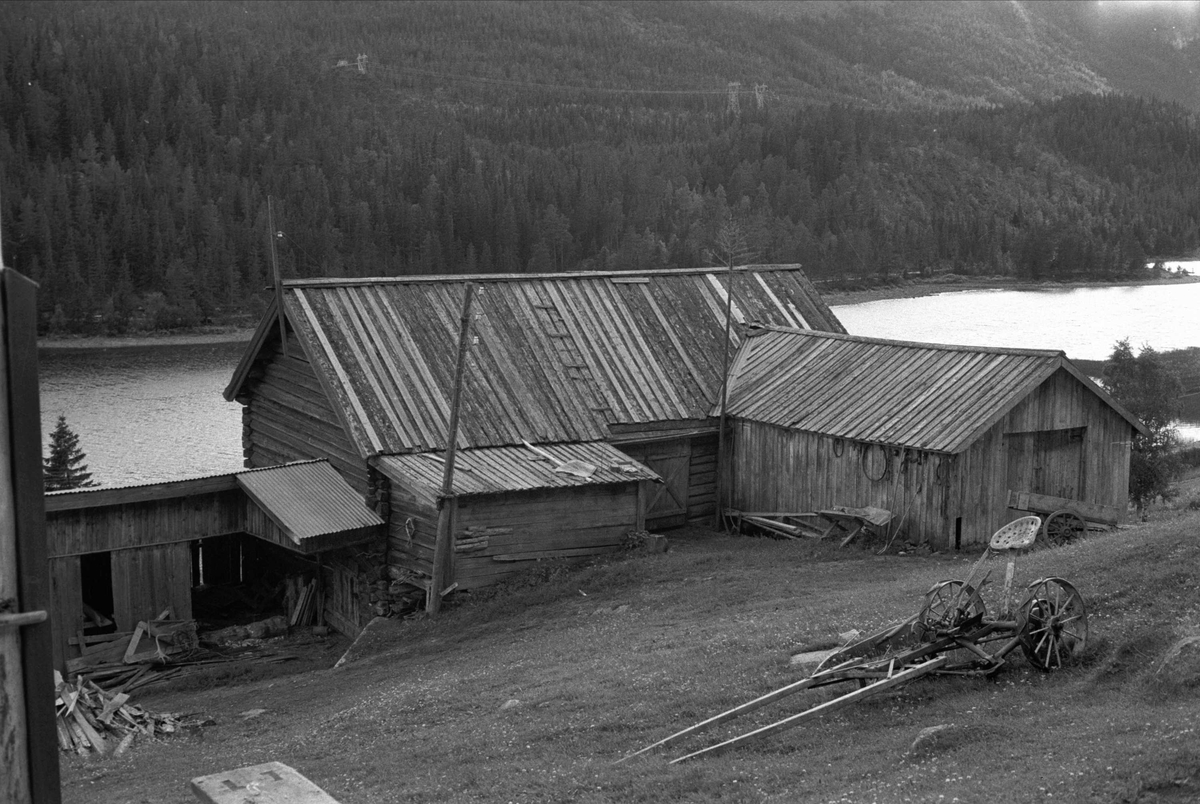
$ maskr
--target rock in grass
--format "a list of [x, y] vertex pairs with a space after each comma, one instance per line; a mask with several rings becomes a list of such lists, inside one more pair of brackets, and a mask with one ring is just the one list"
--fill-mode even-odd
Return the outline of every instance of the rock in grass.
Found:
[[516, 699], [508, 699], [501, 707], [502, 710], [507, 710], [515, 708], [520, 706], [520, 701]]
[[951, 748], [956, 737], [960, 735], [963, 729], [952, 724], [942, 724], [922, 729], [906, 753], [904, 758], [908, 761], [918, 761]]

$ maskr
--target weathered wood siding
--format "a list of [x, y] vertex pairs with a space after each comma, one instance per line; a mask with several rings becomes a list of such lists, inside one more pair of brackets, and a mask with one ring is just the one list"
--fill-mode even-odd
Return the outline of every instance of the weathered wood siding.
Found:
[[764, 512], [808, 512], [836, 506], [862, 507], [870, 506], [888, 509], [895, 515], [889, 529], [898, 539], [944, 547], [948, 536], [947, 506], [949, 492], [947, 456], [913, 450], [892, 450], [891, 458], [886, 458], [882, 447], [736, 419], [731, 426], [729, 471], [730, 507], [738, 510]]
[[[452, 531], [456, 541], [485, 531], [489, 540], [485, 548], [468, 552], [454, 551], [452, 580], [462, 589], [484, 586], [528, 569], [537, 558], [572, 557], [618, 550], [629, 531], [635, 529], [638, 513], [638, 483], [621, 484], [464, 497], [457, 500], [452, 516]], [[431, 507], [420, 505], [397, 489], [399, 484], [393, 483], [392, 522], [389, 532], [389, 563], [430, 577], [439, 514]], [[526, 560], [496, 560], [494, 556], [515, 556], [528, 555]], [[412, 521], [411, 537], [405, 523]]]
[[53, 659], [55, 668], [63, 668], [66, 658], [73, 658], [81, 654], [77, 648], [69, 645], [68, 638], [83, 629], [84, 623], [80, 558], [76, 555], [49, 560], [50, 578], [50, 588], [52, 603], [50, 609], [53, 637]]
[[153, 619], [169, 606], [172, 619], [192, 619], [191, 593], [192, 585], [191, 549], [189, 543], [176, 543], [113, 552], [111, 558], [114, 611], [114, 617], [118, 630], [132, 630], [140, 620]]
[[1013, 489], [1066, 496], [1058, 492], [1073, 489], [1077, 500], [1126, 509], [1132, 429], [1128, 422], [1064, 369], [1056, 371], [958, 456], [891, 447], [893, 469], [889, 478], [879, 479], [881, 447], [736, 419], [731, 427], [730, 506], [740, 510], [803, 512], [834, 505], [883, 507], [892, 510], [902, 538], [919, 543], [927, 540], [934, 548], [979, 548], [1004, 524], [1028, 513], [1007, 508], [1012, 476], [1037, 487]]
[[236, 487], [224, 491], [117, 505], [56, 511], [46, 510], [46, 536], [50, 558], [185, 542], [216, 535], [242, 532], [243, 495]]
[[[1059, 370], [1037, 388], [967, 450], [960, 459], [959, 480], [962, 512], [978, 512], [974, 517], [963, 513], [963, 545], [984, 543], [1004, 522], [1031, 513], [1007, 508], [1009, 490], [1045, 493], [1127, 510], [1130, 453], [1133, 431], [1129, 423], [1065, 370]], [[1035, 449], [1028, 446], [1031, 439], [1054, 445], [1058, 448]], [[1014, 483], [1035, 486], [1031, 488], [1014, 488]], [[1075, 495], [1058, 493], [1074, 487]]]
[[249, 392], [243, 396], [243, 448], [246, 467], [264, 467], [301, 459], [327, 458], [353, 488], [365, 495], [368, 489], [367, 466], [345, 433], [342, 422], [332, 406], [299, 342], [294, 335], [289, 335], [288, 356], [284, 357], [278, 347], [263, 355], [252, 376]]

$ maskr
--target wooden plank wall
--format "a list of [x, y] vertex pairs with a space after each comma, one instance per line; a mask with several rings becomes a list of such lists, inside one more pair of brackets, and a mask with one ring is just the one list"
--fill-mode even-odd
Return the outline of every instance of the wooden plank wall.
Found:
[[455, 552], [453, 577], [463, 589], [484, 586], [529, 569], [535, 560], [495, 561], [492, 556], [546, 553], [558, 553], [566, 558], [618, 550], [629, 531], [634, 530], [637, 519], [637, 483], [619, 484], [459, 499], [454, 526], [455, 539], [469, 537], [469, 529], [485, 529], [492, 531], [485, 549], [469, 552]]
[[152, 619], [168, 607], [172, 609], [171, 619], [192, 619], [191, 596], [191, 548], [188, 542], [113, 551], [111, 558], [114, 616], [118, 631], [133, 630], [138, 621]]
[[48, 511], [46, 515], [46, 536], [51, 558], [190, 541], [215, 535], [242, 532], [241, 512], [243, 495], [238, 489], [231, 489], [219, 492], [117, 505], [61, 511]]
[[[619, 549], [628, 532], [635, 529], [638, 512], [637, 482], [623, 484], [556, 489], [459, 498], [452, 530], [456, 539], [465, 539], [485, 528], [489, 531], [488, 544], [483, 550], [453, 553], [453, 579], [463, 589], [484, 586], [528, 569], [534, 560], [496, 561], [492, 556], [549, 552], [569, 556], [583, 554], [577, 551], [602, 552]], [[399, 492], [400, 483], [392, 482], [392, 519], [389, 531], [389, 563], [428, 576], [431, 572], [438, 513], [430, 506], [424, 506]], [[414, 529], [411, 540], [404, 525], [411, 518]]]
[[66, 658], [79, 655], [79, 650], [69, 647], [68, 638], [84, 627], [82, 591], [82, 581], [79, 556], [69, 556], [49, 560], [51, 601], [50, 611], [53, 637], [53, 659], [55, 668], [63, 668]]
[[759, 423], [735, 420], [732, 425], [728, 478], [730, 507], [745, 511], [778, 512], [807, 512], [835, 506], [863, 507], [870, 506], [889, 509], [894, 515], [889, 537], [894, 530], [898, 539], [945, 548], [951, 535], [952, 522], [947, 518], [949, 481], [947, 456], [910, 450], [892, 458], [892, 472], [875, 480], [864, 471], [864, 450], [876, 450], [865, 457], [869, 469], [883, 448]]
[[260, 363], [243, 411], [243, 448], [246, 465], [250, 467], [270, 466], [302, 459], [327, 458], [352, 487], [364, 495], [368, 493], [368, 475], [366, 463], [351, 443], [337, 414], [334, 410], [294, 334], [289, 334], [288, 358], [276, 350], [269, 359]]
[[718, 435], [712, 434], [693, 438], [691, 444], [691, 455], [687, 518], [690, 523], [710, 522], [715, 512], [717, 467]]

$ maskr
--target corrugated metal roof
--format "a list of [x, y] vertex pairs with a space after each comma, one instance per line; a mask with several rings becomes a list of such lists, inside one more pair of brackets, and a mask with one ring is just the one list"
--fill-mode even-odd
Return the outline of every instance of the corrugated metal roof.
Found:
[[[605, 442], [537, 445], [539, 449], [554, 457], [554, 463], [526, 446], [478, 448], [456, 452], [452, 493], [458, 496], [478, 495], [541, 489], [602, 485], [643, 480], [661, 480], [656, 473]], [[380, 456], [372, 461], [387, 477], [420, 495], [431, 504], [441, 492], [444, 464], [441, 452]], [[586, 478], [555, 471], [558, 466], [572, 460], [596, 466], [594, 474]]]
[[[722, 269], [618, 273], [293, 281], [285, 284], [284, 303], [288, 319], [343, 416], [349, 433], [363, 455], [443, 449], [463, 296], [468, 280], [479, 285], [473, 306], [472, 345], [464, 379], [459, 436], [459, 447], [594, 441], [608, 437], [610, 425], [706, 418], [719, 393], [724, 341], [725, 273]], [[804, 275], [794, 266], [750, 266], [735, 270], [733, 321], [845, 331]], [[225, 394], [234, 399], [248, 376], [253, 359], [248, 352]], [[268, 321], [250, 348], [256, 352], [271, 335]]]
[[265, 468], [236, 475], [238, 484], [255, 503], [300, 547], [307, 550], [338, 546], [323, 537], [333, 534], [361, 534], [383, 525], [383, 521], [376, 513], [365, 507], [362, 497], [354, 491], [328, 462], [324, 460]]
[[765, 329], [752, 334], [738, 354], [731, 372], [728, 413], [742, 418], [842, 438], [950, 453], [960, 452], [1033, 389], [1061, 367], [1068, 370], [1136, 426], [1142, 426], [1069, 363], [1062, 352], [925, 344], [791, 330]]

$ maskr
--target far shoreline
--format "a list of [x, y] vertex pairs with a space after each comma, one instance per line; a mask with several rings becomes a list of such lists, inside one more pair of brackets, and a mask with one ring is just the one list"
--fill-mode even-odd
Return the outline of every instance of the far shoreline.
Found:
[[192, 332], [147, 332], [116, 336], [57, 336], [38, 338], [38, 351], [61, 351], [168, 346], [172, 347], [235, 343], [249, 343], [255, 330], [248, 327], [231, 325], [207, 327]]
[[[917, 298], [947, 293], [981, 290], [1045, 291], [1078, 288], [1124, 287], [1148, 285], [1185, 284], [1200, 282], [1200, 276], [1183, 276], [1135, 281], [1094, 282], [1032, 282], [1001, 277], [945, 277], [929, 280], [904, 281], [894, 285], [856, 290], [821, 290], [819, 281], [815, 283], [824, 301], [832, 307], [895, 299]], [[203, 327], [193, 331], [163, 332], [145, 332], [113, 336], [49, 336], [38, 338], [38, 351], [64, 351], [121, 348], [172, 347], [235, 343], [249, 343], [256, 328], [239, 325]]]
[[1033, 282], [1002, 277], [986, 277], [974, 278], [959, 276], [952, 279], [942, 278], [927, 280], [906, 281], [895, 285], [857, 290], [822, 290], [819, 283], [815, 283], [824, 301], [831, 307], [904, 298], [918, 298], [948, 293], [981, 290], [1045, 291], [1086, 288], [1125, 287], [1156, 285], [1190, 284], [1200, 282], [1200, 276], [1184, 276], [1137, 280], [1102, 282], [1063, 282], [1053, 281]]

